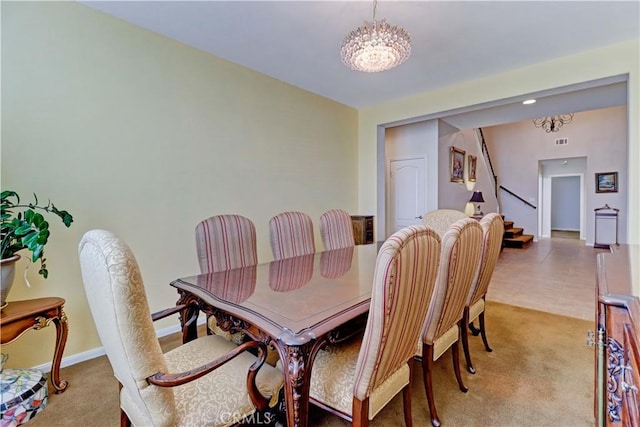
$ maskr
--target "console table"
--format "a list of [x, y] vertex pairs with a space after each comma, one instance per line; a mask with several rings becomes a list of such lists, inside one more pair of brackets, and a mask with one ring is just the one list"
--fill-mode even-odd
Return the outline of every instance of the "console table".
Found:
[[640, 258], [640, 245], [612, 245], [610, 253], [604, 252], [597, 255], [597, 351], [596, 356], [595, 407], [598, 426], [640, 426], [640, 299], [640, 271], [638, 262]]
[[63, 310], [65, 299], [57, 297], [48, 297], [28, 300], [12, 301], [2, 311], [0, 317], [0, 330], [1, 340], [0, 344], [4, 345], [12, 342], [31, 329], [38, 330], [48, 326], [52, 321], [56, 327], [56, 344], [51, 368], [50, 381], [57, 393], [63, 393], [69, 384], [66, 380], [60, 380], [60, 364], [67, 338], [68, 332], [67, 317]]

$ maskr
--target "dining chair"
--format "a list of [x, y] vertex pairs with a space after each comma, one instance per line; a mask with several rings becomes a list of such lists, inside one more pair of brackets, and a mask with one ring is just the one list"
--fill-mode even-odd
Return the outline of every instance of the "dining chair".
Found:
[[438, 209], [425, 213], [422, 220], [423, 224], [433, 229], [442, 237], [448, 229], [455, 221], [469, 217], [463, 212], [451, 209]]
[[434, 231], [420, 225], [403, 228], [388, 238], [381, 247], [377, 256], [373, 281], [369, 314], [362, 338], [327, 347], [319, 351], [314, 361], [311, 375], [310, 402], [343, 418], [351, 421], [353, 426], [365, 426], [396, 395], [402, 390], [405, 425], [412, 426], [410, 381], [415, 348], [433, 292], [439, 261], [440, 239]]
[[353, 227], [351, 217], [346, 211], [339, 209], [334, 209], [323, 213], [320, 218], [320, 233], [325, 250], [329, 250], [355, 246]]
[[468, 300], [472, 284], [478, 270], [482, 247], [482, 229], [479, 222], [468, 217], [454, 222], [442, 236], [439, 268], [433, 297], [427, 310], [421, 337], [415, 350], [417, 357], [422, 359], [423, 379], [433, 426], [440, 426], [435, 404], [432, 382], [432, 364], [450, 348], [452, 349], [452, 357], [455, 374], [460, 390], [464, 392], [468, 390], [464, 384], [460, 373], [458, 344], [461, 334], [466, 331], [466, 326], [462, 323], [465, 304]]
[[[250, 341], [238, 346], [216, 335], [207, 335], [192, 340], [163, 354], [152, 321], [179, 312], [189, 311], [187, 306], [179, 306], [151, 315], [142, 278], [135, 258], [129, 247], [111, 232], [103, 230], [91, 230], [84, 235], [79, 245], [79, 256], [82, 278], [87, 300], [100, 338], [120, 388], [121, 425], [175, 426], [180, 425], [205, 425], [224, 426], [233, 424], [260, 411], [272, 411], [284, 382], [282, 372], [264, 363], [267, 348], [262, 342]], [[249, 349], [258, 351], [258, 358], [250, 353]]]
[[244, 216], [234, 214], [214, 215], [202, 221], [195, 228], [197, 254], [201, 273], [209, 273], [254, 265], [258, 264], [255, 227], [252, 221]]
[[[481, 334], [484, 345], [487, 352], [492, 352], [487, 340], [485, 326], [485, 299], [489, 284], [501, 250], [502, 242], [504, 231], [504, 224], [501, 215], [494, 213], [489, 213], [480, 220], [480, 225], [483, 231], [482, 250], [480, 265], [477, 275], [473, 282], [471, 294], [464, 310], [463, 319], [462, 323], [465, 327], [462, 333], [462, 342], [467, 368], [470, 373], [476, 373], [472, 363], [469, 350], [468, 334], [466, 328], [467, 324], [473, 335]], [[476, 318], [479, 320], [479, 330], [473, 324]]]
[[269, 228], [270, 242], [273, 256], [275, 260], [315, 253], [315, 245], [312, 218], [308, 215], [301, 212], [282, 212], [270, 219], [269, 224]]
[[[213, 273], [258, 264], [255, 226], [251, 220], [243, 216], [235, 214], [224, 214], [210, 217], [197, 224], [195, 231], [197, 255], [201, 273]], [[217, 323], [214, 316], [207, 316], [208, 331], [224, 337], [239, 344], [246, 338], [243, 332], [230, 333], [221, 329]]]

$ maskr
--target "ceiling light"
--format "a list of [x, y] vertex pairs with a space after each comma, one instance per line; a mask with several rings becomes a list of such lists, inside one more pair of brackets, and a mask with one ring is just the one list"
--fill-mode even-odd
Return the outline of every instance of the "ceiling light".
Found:
[[533, 119], [533, 123], [534, 123], [536, 127], [542, 128], [548, 133], [553, 132], [557, 132], [563, 125], [571, 122], [573, 117], [573, 113], [559, 115], [549, 116], [542, 118]]
[[378, 72], [390, 69], [402, 63], [411, 55], [411, 40], [408, 32], [401, 27], [389, 25], [384, 18], [377, 22], [375, 18], [376, 14], [377, 0], [374, 0], [372, 22], [365, 21], [364, 25], [350, 32], [342, 42], [340, 53], [343, 62], [350, 68], [357, 71], [370, 72]]
[[536, 103], [536, 99], [529, 99], [524, 101], [523, 100], [522, 104], [527, 105], [533, 104]]

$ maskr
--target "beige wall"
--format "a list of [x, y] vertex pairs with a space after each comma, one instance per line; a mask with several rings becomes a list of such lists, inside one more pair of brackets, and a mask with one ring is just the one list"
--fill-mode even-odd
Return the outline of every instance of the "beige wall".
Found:
[[[629, 243], [640, 243], [640, 40], [635, 40], [542, 63], [467, 82], [360, 110], [359, 119], [359, 202], [360, 210], [383, 212], [381, 198], [385, 194], [380, 188], [378, 177], [383, 171], [378, 160], [381, 154], [378, 126], [424, 116], [436, 117], [437, 113], [565, 86], [618, 75], [628, 75], [628, 126], [627, 131], [628, 187], [625, 191], [628, 198], [627, 230]], [[384, 221], [377, 221], [377, 235], [382, 235], [381, 227]]]
[[[267, 226], [269, 218], [280, 211], [299, 210], [311, 214], [316, 226], [316, 246], [322, 248], [318, 232], [319, 214], [334, 207], [357, 212], [357, 111], [113, 18], [73, 2], [2, 2], [2, 189], [14, 189], [26, 197], [35, 192], [74, 214], [75, 222], [69, 230], [53, 220], [51, 241], [46, 250], [50, 275], [45, 282], [30, 268], [31, 289], [17, 282], [8, 300], [53, 296], [65, 297], [70, 330], [65, 359], [101, 346], [86, 304], [77, 257], [77, 245], [83, 233], [92, 228], [108, 228], [126, 240], [135, 252], [144, 277], [152, 311], [175, 304], [177, 293], [167, 284], [175, 278], [197, 273], [194, 233], [195, 223], [213, 214], [238, 213], [251, 218], [256, 224], [259, 260], [271, 260]], [[10, 355], [9, 367], [27, 367], [50, 362], [54, 339], [54, 327], [28, 334], [1, 350]], [[158, 325], [161, 329], [177, 322], [174, 318]]]

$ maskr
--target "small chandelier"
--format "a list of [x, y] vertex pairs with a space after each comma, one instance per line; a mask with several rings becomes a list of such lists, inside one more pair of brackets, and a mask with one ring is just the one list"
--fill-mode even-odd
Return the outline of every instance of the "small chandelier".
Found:
[[350, 68], [357, 71], [370, 72], [378, 72], [390, 69], [402, 63], [411, 55], [411, 40], [407, 31], [400, 27], [389, 25], [386, 20], [376, 21], [376, 14], [377, 0], [374, 0], [372, 22], [365, 21], [364, 25], [350, 32], [342, 42], [340, 53], [343, 62]]
[[573, 113], [559, 115], [549, 116], [542, 118], [533, 119], [534, 125], [539, 128], [543, 128], [547, 133], [553, 132], [557, 132], [563, 125], [571, 122], [573, 117]]

